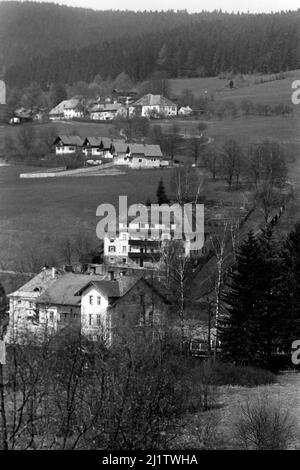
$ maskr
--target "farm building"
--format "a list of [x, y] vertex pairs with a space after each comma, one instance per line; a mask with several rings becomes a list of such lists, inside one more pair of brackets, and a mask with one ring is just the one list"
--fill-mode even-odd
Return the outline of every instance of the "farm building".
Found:
[[141, 277], [124, 275], [115, 280], [109, 280], [103, 275], [94, 275], [59, 272], [53, 268], [44, 270], [16, 291], [9, 295], [9, 323], [6, 337], [8, 342], [22, 342], [27, 340], [27, 335], [33, 334], [39, 337], [59, 331], [71, 329], [79, 331], [91, 340], [104, 339], [109, 347], [120, 336], [127, 332], [136, 334], [138, 326], [151, 326], [155, 323], [158, 327], [168, 310], [168, 301], [151, 284]]
[[173, 102], [161, 95], [147, 94], [131, 105], [135, 108], [135, 113], [144, 117], [169, 117], [177, 115], [177, 104]]

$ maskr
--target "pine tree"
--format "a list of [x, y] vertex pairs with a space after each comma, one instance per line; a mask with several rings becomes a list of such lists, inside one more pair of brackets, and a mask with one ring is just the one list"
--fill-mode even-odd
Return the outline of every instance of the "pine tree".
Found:
[[248, 238], [240, 248], [237, 254], [236, 264], [229, 274], [224, 283], [221, 295], [221, 299], [225, 308], [225, 312], [220, 321], [219, 332], [223, 354], [228, 359], [241, 364], [251, 364], [259, 366], [269, 367], [271, 360], [271, 355], [277, 342], [278, 324], [278, 308], [279, 298], [275, 292], [276, 280], [279, 274], [274, 275], [275, 263], [273, 256], [271, 234], [265, 234], [260, 238], [255, 238], [251, 232]]
[[169, 200], [166, 194], [164, 185], [162, 177], [159, 182], [156, 194], [157, 196], [157, 200], [159, 205], [164, 204], [168, 204], [169, 202]]

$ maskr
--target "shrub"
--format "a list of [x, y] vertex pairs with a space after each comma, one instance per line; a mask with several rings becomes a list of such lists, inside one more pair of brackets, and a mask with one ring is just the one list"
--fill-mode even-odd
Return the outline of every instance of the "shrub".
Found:
[[234, 385], [252, 387], [269, 384], [276, 382], [276, 376], [267, 370], [248, 366], [240, 366], [230, 363], [224, 363], [216, 361], [210, 361], [210, 362], [201, 364], [199, 372], [200, 375], [206, 369], [205, 375], [207, 375], [210, 369], [210, 373], [211, 379], [215, 385]]
[[263, 395], [251, 403], [247, 400], [246, 404], [241, 406], [241, 416], [235, 424], [234, 429], [236, 439], [240, 448], [250, 450], [282, 450], [287, 448], [294, 434], [294, 424], [289, 412], [283, 409], [280, 404], [273, 402], [267, 395]]

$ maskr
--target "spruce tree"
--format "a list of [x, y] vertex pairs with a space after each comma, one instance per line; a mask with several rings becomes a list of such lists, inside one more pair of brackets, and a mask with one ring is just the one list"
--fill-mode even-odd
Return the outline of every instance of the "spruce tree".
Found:
[[164, 204], [168, 204], [169, 202], [169, 200], [166, 194], [164, 185], [162, 177], [159, 182], [156, 194], [157, 196], [157, 201], [159, 205]]
[[278, 329], [277, 318], [277, 307], [278, 299], [274, 292], [274, 282], [271, 234], [265, 234], [260, 238], [256, 238], [251, 232], [247, 239], [240, 248], [237, 254], [236, 264], [226, 278], [222, 288], [221, 297], [225, 311], [219, 323], [219, 336], [223, 353], [226, 358], [240, 364], [250, 364], [267, 367], [270, 365], [272, 352], [276, 343], [276, 333]]
[[282, 274], [281, 293], [283, 300], [281, 312], [282, 323], [281, 328], [281, 347], [283, 351], [288, 352], [290, 351], [292, 342], [295, 340], [300, 339], [300, 313], [299, 309], [300, 301], [300, 221], [295, 226], [294, 230], [288, 235], [283, 246], [282, 255], [283, 265]]

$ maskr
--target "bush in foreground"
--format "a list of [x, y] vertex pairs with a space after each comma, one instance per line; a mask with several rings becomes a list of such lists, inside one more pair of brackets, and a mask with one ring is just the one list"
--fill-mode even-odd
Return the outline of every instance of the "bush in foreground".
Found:
[[235, 436], [239, 447], [245, 450], [282, 450], [287, 449], [294, 435], [294, 422], [288, 411], [283, 408], [279, 403], [273, 402], [267, 394], [257, 396], [255, 401], [251, 402], [247, 401], [245, 405], [241, 405], [241, 414], [234, 427]]

